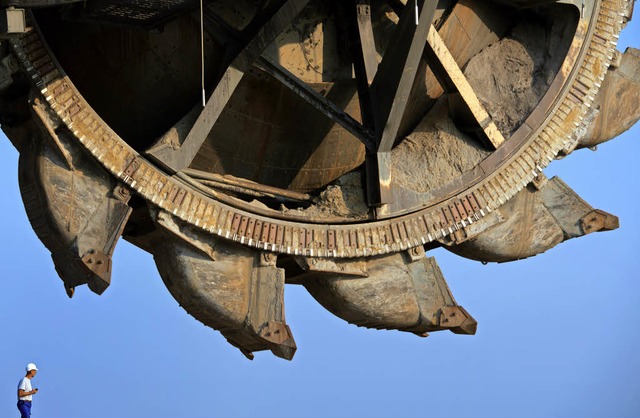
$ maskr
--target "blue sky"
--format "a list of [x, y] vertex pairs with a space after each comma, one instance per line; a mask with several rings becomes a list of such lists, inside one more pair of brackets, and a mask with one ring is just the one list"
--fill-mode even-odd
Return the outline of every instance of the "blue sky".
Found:
[[[637, 159], [640, 154], [639, 125], [612, 142], [601, 145], [596, 153], [584, 149], [553, 163], [544, 173], [559, 176], [593, 206], [619, 216], [621, 227], [615, 231], [594, 234], [562, 244], [542, 255], [515, 263], [482, 265], [439, 250], [433, 251], [458, 302], [479, 321], [477, 336], [459, 336], [446, 332], [434, 333], [427, 339], [392, 331], [374, 331], [351, 326], [322, 309], [300, 286], [286, 286], [286, 314], [299, 348], [292, 363], [259, 352], [250, 363], [219, 334], [199, 323], [178, 306], [163, 285], [150, 255], [121, 240], [115, 253], [112, 286], [100, 297], [81, 287], [69, 301], [48, 253], [31, 230], [17, 188], [17, 152], [3, 136], [0, 140], [0, 188], [3, 192], [0, 223], [0, 417], [18, 416], [14, 396], [26, 363], [35, 362], [41, 370], [33, 382], [40, 390], [34, 401], [34, 417], [96, 418], [269, 417], [408, 417], [421, 416], [474, 417], [640, 417], [640, 325], [640, 254], [636, 240], [640, 234]], [[619, 46], [640, 45], [640, 21], [631, 23], [623, 33]]]

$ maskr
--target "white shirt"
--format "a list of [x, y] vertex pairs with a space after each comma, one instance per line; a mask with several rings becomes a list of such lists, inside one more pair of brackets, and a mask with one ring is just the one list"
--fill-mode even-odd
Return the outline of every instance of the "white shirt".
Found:
[[[31, 392], [32, 390], [31, 381], [27, 377], [23, 377], [20, 381], [18, 387], [18, 389], [20, 389], [26, 392]], [[28, 395], [28, 396], [19, 397], [19, 400], [28, 401], [32, 401], [32, 395]]]

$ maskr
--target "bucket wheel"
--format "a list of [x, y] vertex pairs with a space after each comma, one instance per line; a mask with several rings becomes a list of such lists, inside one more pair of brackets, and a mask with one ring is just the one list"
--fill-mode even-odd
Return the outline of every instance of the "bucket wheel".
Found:
[[3, 129], [21, 153], [20, 184], [29, 219], [48, 250], [70, 296], [77, 285], [86, 284], [97, 293], [105, 292], [111, 280], [111, 255], [120, 236], [154, 255], [161, 276], [171, 293], [193, 317], [218, 330], [249, 358], [262, 349], [291, 360], [297, 347], [284, 317], [284, 284], [301, 284], [329, 311], [355, 325], [423, 334], [444, 329], [463, 334], [475, 334], [476, 322], [454, 299], [435, 260], [424, 253], [440, 245], [459, 255], [485, 262], [504, 262], [534, 256], [570, 238], [618, 227], [617, 218], [586, 203], [559, 178], [546, 179], [542, 170], [555, 159], [611, 139], [636, 122], [638, 97], [638, 50], [616, 51], [616, 39], [631, 15], [632, 3], [622, 0], [551, 1], [400, 0], [213, 0], [202, 3], [186, 0], [156, 0], [143, 3], [114, 0], [28, 2], [0, 1], [18, 22], [4, 32], [0, 89], [0, 115]]

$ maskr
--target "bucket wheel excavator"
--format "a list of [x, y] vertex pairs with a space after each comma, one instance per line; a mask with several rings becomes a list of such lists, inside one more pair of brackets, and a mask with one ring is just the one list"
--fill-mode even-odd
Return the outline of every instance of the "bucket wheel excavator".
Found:
[[113, 250], [121, 237], [153, 255], [161, 278], [174, 297], [192, 317], [219, 331], [248, 358], [261, 349], [290, 360], [297, 348], [284, 316], [284, 284], [303, 285], [320, 304], [337, 316], [358, 326], [405, 331], [421, 336], [441, 330], [474, 335], [477, 321], [455, 300], [430, 250], [441, 246], [460, 256], [484, 262], [506, 262], [534, 256], [568, 239], [619, 227], [617, 217], [589, 205], [559, 178], [546, 178], [542, 170], [552, 161], [583, 147], [592, 148], [626, 130], [640, 117], [640, 51], [631, 48], [623, 53], [615, 49], [618, 35], [632, 15], [633, 2], [625, 0], [82, 0], [0, 0], [0, 124], [19, 153], [19, 184], [26, 211], [35, 232], [48, 249], [69, 296], [82, 284], [101, 295], [110, 285]]

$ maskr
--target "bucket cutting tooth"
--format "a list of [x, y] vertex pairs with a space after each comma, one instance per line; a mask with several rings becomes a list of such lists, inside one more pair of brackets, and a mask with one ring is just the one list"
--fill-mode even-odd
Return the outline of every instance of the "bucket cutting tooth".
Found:
[[56, 119], [48, 115], [37, 104], [32, 108], [37, 122], [31, 132], [30, 151], [21, 153], [19, 165], [20, 190], [28, 217], [37, 235], [51, 252], [56, 270], [63, 281], [68, 295], [72, 297], [76, 286], [86, 284], [95, 293], [102, 294], [111, 283], [111, 257], [132, 210], [127, 203], [130, 197], [128, 189], [118, 185], [117, 181], [69, 137], [68, 132], [64, 128], [57, 129]]
[[151, 249], [162, 279], [173, 296], [187, 312], [204, 324], [220, 331], [228, 341], [251, 360], [255, 351], [270, 350], [277, 356], [291, 361], [296, 351], [296, 344], [284, 317], [284, 270], [276, 267], [276, 255], [269, 253], [261, 253], [228, 241], [214, 238], [182, 223], [166, 212], [155, 212], [155, 220], [159, 227], [159, 235]]

